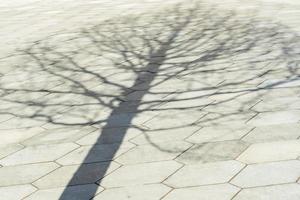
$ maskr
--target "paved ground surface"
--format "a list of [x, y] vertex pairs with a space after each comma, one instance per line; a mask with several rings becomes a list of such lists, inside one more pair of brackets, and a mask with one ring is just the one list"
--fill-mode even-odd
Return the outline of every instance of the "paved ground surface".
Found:
[[299, 70], [300, 56], [300, 4], [295, 1], [220, 1], [215, 3], [192, 1], [168, 1], [154, 0], [86, 1], [14, 0], [0, 4], [1, 45], [0, 58], [0, 193], [1, 199], [52, 200], [86, 200], [92, 198], [96, 200], [185, 200], [300, 200], [300, 195], [300, 92], [300, 74]]

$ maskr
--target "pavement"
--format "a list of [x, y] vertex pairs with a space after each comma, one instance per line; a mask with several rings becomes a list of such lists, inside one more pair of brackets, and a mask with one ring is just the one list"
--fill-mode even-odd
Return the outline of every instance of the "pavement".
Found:
[[89, 200], [183, 200], [300, 200], [300, 194], [300, 42], [300, 3], [295, 1], [263, 0], [250, 1], [236, 0], [215, 1], [151, 0], [122, 0], [118, 1], [98, 0], [59, 1], [41, 0], [14, 0], [0, 4], [1, 48], [0, 59], [0, 198], [7, 200]]

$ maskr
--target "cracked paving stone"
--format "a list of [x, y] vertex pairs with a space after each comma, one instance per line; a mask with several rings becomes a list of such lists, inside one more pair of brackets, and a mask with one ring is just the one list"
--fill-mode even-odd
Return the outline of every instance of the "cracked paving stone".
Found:
[[172, 189], [162, 184], [152, 184], [150, 185], [140, 185], [128, 187], [115, 188], [107, 189], [99, 194], [95, 197], [92, 199], [97, 200], [111, 200], [115, 199], [126, 200], [142, 200], [140, 199], [147, 200], [160, 200], [162, 196], [163, 196], [171, 190]]
[[33, 185], [34, 185], [41, 189], [60, 187], [83, 184], [90, 184], [95, 182], [116, 169], [120, 166], [119, 165], [113, 162], [107, 163], [102, 162], [104, 163], [94, 163], [90, 164], [76, 165], [64, 166], [56, 170], [40, 179], [33, 183]]
[[[95, 184], [87, 184], [85, 185], [81, 185], [65, 187], [53, 188], [49, 189], [39, 190], [34, 193], [25, 199], [26, 200], [80, 200], [89, 199], [99, 192], [103, 191], [103, 188]], [[63, 195], [63, 196], [60, 195], [64, 194]]]
[[52, 162], [49, 163], [44, 163], [34, 164], [24, 165], [12, 166], [4, 167], [0, 168], [0, 186], [5, 186], [21, 184], [25, 184], [30, 183], [45, 175], [59, 167], [60, 166]]
[[189, 149], [177, 158], [176, 159], [176, 160], [186, 164], [204, 163], [209, 162], [222, 161], [229, 160], [233, 160], [241, 154], [248, 146], [248, 144], [242, 141], [237, 140], [235, 141], [226, 141], [222, 142], [208, 143], [198, 144]]
[[100, 185], [106, 188], [115, 187], [127, 186], [145, 184], [155, 183], [159, 183], [164, 180], [182, 166], [182, 165], [174, 161], [164, 161], [160, 162], [146, 163], [134, 165], [127, 165], [123, 166], [111, 174], [105, 177], [101, 180]]
[[252, 187], [262, 186], [287, 183], [296, 182], [300, 175], [300, 161], [294, 160], [289, 161], [285, 161], [268, 163], [258, 164], [249, 165], [230, 182], [238, 186], [243, 188]]
[[244, 189], [232, 200], [299, 200], [300, 198], [300, 184], [284, 184], [282, 185], [278, 185], [262, 187]]
[[240, 161], [248, 164], [253, 163], [270, 162], [274, 161], [287, 160], [296, 159], [299, 155], [300, 157], [300, 140], [285, 140], [287, 141], [282, 141], [265, 143], [261, 143], [253, 144], [236, 159]]
[[236, 161], [223, 161], [219, 162], [200, 164], [186, 165], [177, 172], [168, 178], [165, 182], [166, 184], [176, 188], [181, 187], [195, 186], [213, 184], [224, 183], [228, 181], [241, 170], [245, 165], [241, 163]]
[[185, 199], [192, 200], [200, 200], [198, 199], [205, 200], [231, 200], [232, 197], [240, 190], [239, 188], [229, 184], [220, 184], [216, 185], [213, 185], [196, 187], [184, 188], [175, 189], [168, 194], [163, 200], [181, 200]]
[[5, 166], [23, 164], [42, 162], [53, 161], [78, 147], [79, 146], [72, 143], [64, 143], [62, 144], [41, 145], [35, 146], [30, 146], [19, 151], [1, 160], [0, 159], [0, 164], [4, 165]]

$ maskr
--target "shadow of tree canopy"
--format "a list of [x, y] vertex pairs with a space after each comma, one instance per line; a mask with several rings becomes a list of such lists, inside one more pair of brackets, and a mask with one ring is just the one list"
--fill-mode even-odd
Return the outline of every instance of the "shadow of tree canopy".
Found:
[[[92, 125], [99, 128], [101, 133], [96, 143], [108, 143], [107, 138], [113, 133], [109, 129], [119, 127], [118, 136], [111, 143], [121, 143], [129, 128], [141, 131], [149, 143], [163, 151], [171, 151], [150, 140], [149, 134], [156, 132], [163, 134], [167, 130], [174, 130], [192, 126], [203, 127], [249, 120], [259, 112], [251, 108], [272, 91], [285, 88], [296, 87], [299, 81], [298, 67], [299, 63], [299, 36], [283, 25], [266, 19], [260, 18], [253, 14], [242, 14], [201, 4], [194, 4], [190, 6], [177, 5], [171, 8], [138, 16], [134, 15], [122, 18], [110, 19], [96, 26], [73, 33], [53, 35], [36, 42], [26, 49], [19, 52], [23, 62], [13, 73], [2, 76], [0, 88], [2, 105], [0, 109], [2, 115], [10, 114], [21, 119], [34, 119], [48, 128], [59, 126], [83, 126]], [[68, 184], [74, 185], [86, 164], [82, 164]], [[107, 161], [112, 160], [118, 148], [110, 152]], [[83, 163], [88, 163], [89, 155], [87, 155]], [[10, 77], [15, 77], [14, 81], [8, 81]], [[99, 179], [106, 173], [104, 169]], [[60, 199], [65, 198], [65, 192]], [[91, 192], [92, 197], [96, 190]]]

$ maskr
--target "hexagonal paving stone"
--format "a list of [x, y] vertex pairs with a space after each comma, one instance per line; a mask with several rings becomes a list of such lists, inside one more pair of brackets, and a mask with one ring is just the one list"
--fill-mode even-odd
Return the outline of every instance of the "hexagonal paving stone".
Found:
[[246, 134], [251, 130], [254, 128], [250, 126], [242, 124], [243, 123], [238, 123], [234, 124], [235, 123], [232, 124], [215, 126], [207, 127], [202, 128], [186, 140], [195, 143], [215, 142], [219, 141], [232, 140], [237, 140], [244, 136]]
[[186, 164], [204, 163], [209, 162], [232, 160], [239, 156], [248, 146], [248, 144], [242, 141], [229, 141], [210, 143], [200, 144], [196, 145], [189, 149], [177, 158], [175, 159]]
[[39, 188], [44, 189], [48, 188], [63, 187], [68, 185], [72, 185], [87, 184], [93, 183], [100, 179], [107, 174], [108, 174], [113, 171], [119, 167], [119, 165], [113, 162], [111, 162], [107, 163], [103, 162], [101, 163], [96, 163], [77, 165], [64, 166], [58, 169], [47, 175], [35, 182], [33, 184]]
[[135, 146], [136, 145], [134, 145], [130, 143], [125, 143], [121, 144], [119, 143], [115, 143], [113, 144], [107, 144], [83, 146], [73, 151], [68, 154], [57, 160], [58, 163], [64, 165], [68, 165], [86, 163], [91, 163], [95, 162], [108, 161], [112, 160], [116, 157], [126, 152]]
[[162, 184], [151, 184], [149, 185], [140, 185], [129, 187], [125, 187], [108, 189], [102, 192], [93, 199], [96, 200], [111, 200], [115, 199], [130, 200], [142, 200], [140, 199], [147, 200], [160, 200], [162, 196], [163, 196], [172, 189]]
[[206, 115], [198, 121], [197, 122], [198, 125], [208, 127], [220, 126], [221, 125], [232, 126], [232, 124], [236, 125], [237, 124], [243, 124], [256, 115], [256, 113], [250, 111], [242, 112], [243, 111], [235, 112], [237, 111], [232, 112], [228, 112], [224, 111], [225, 112], [216, 112], [210, 113]]
[[278, 185], [262, 187], [244, 189], [233, 199], [235, 200], [299, 200], [300, 198], [300, 184], [281, 184], [283, 185]]
[[255, 126], [261, 126], [272, 125], [290, 123], [295, 123], [299, 121], [300, 119], [300, 111], [274, 111], [276, 112], [271, 112], [259, 113], [259, 114], [249, 121], [246, 123]]
[[34, 181], [52, 171], [59, 167], [60, 166], [52, 162], [50, 163], [43, 163], [35, 164], [23, 165], [4, 167], [0, 168], [0, 186], [6, 186], [20, 184], [25, 184], [30, 183]]
[[149, 127], [152, 130], [169, 129], [173, 129], [185, 126], [190, 126], [196, 121], [205, 115], [205, 112], [197, 111], [196, 110], [192, 112], [191, 111], [181, 110], [172, 110], [172, 111], [165, 112], [167, 111], [162, 112], [157, 116], [150, 120], [145, 123], [145, 126]]
[[300, 161], [294, 160], [289, 161], [285, 161], [268, 163], [258, 164], [249, 165], [238, 174], [231, 182], [236, 185], [244, 188], [247, 187], [251, 187], [264, 186], [274, 184], [278, 184], [295, 182], [300, 176]]
[[159, 183], [165, 179], [174, 172], [182, 166], [182, 165], [174, 161], [164, 161], [160, 162], [147, 163], [134, 165], [127, 165], [123, 166], [111, 174], [102, 179], [100, 183], [103, 186], [108, 188], [111, 187], [115, 187], [135, 185], [155, 183]]
[[17, 186], [0, 187], [0, 191], [1, 197], [2, 199], [11, 200], [18, 200], [22, 199], [32, 193], [37, 189], [31, 185], [15, 185]]
[[245, 163], [254, 163], [267, 162], [274, 161], [287, 160], [296, 159], [300, 154], [300, 140], [286, 140], [288, 141], [284, 141], [265, 143], [260, 143], [251, 145], [248, 149], [241, 154], [237, 159], [238, 160]]
[[13, 118], [1, 123], [0, 129], [8, 129], [25, 128], [29, 128], [38, 127], [46, 123], [46, 122], [38, 120], [31, 119], [27, 118], [23, 118], [15, 117]]
[[216, 185], [213, 185], [196, 187], [184, 188], [176, 189], [170, 192], [163, 200], [181, 200], [185, 199], [192, 200], [197, 200], [201, 199], [202, 200], [231, 200], [232, 197], [240, 190], [239, 188], [229, 184], [220, 184]]
[[31, 137], [45, 130], [46, 129], [44, 129], [40, 127], [33, 127], [35, 128], [21, 129], [16, 129], [4, 130], [0, 130], [0, 135], [1, 139], [0, 144], [7, 144], [14, 143], [18, 143]]
[[92, 133], [91, 133], [77, 141], [78, 144], [83, 145], [102, 144], [114, 143], [118, 143], [123, 142], [135, 137], [141, 133], [141, 131], [137, 129], [133, 128], [123, 127], [119, 127], [117, 128], [112, 128], [102, 129], [100, 128]]
[[228, 181], [241, 170], [245, 165], [236, 161], [221, 161], [223, 162], [218, 162], [202, 164], [187, 165], [185, 166], [165, 181], [166, 184], [176, 188], [181, 187], [195, 186], [213, 184], [224, 183]]
[[260, 112], [269, 111], [293, 109], [299, 109], [300, 107], [300, 101], [299, 103], [300, 98], [296, 96], [289, 96], [287, 97], [283, 97], [268, 99], [264, 99], [253, 107], [253, 110]]
[[156, 130], [151, 131], [151, 130], [143, 132], [142, 134], [135, 138], [130, 140], [132, 142], [136, 144], [146, 144], [153, 143], [170, 142], [183, 140], [194, 133], [195, 132], [200, 129], [200, 127], [194, 126], [189, 126], [187, 127], [181, 127], [173, 129], [159, 130], [156, 131]]
[[22, 144], [29, 145], [51, 144], [58, 143], [66, 143], [75, 141], [89, 133], [96, 130], [96, 128], [89, 126], [87, 127], [71, 127], [57, 128], [44, 131], [41, 133], [23, 142], [22, 143]]
[[1, 160], [0, 159], [0, 164], [4, 165], [5, 166], [11, 165], [24, 164], [40, 162], [54, 161], [56, 159], [69, 152], [78, 147], [79, 146], [72, 143], [64, 143], [62, 144], [41, 145], [35, 146], [31, 146], [23, 149]]
[[0, 158], [6, 157], [7, 156], [24, 148], [24, 146], [20, 144], [10, 144], [6, 145], [0, 145]]
[[35, 193], [24, 199], [29, 200], [60, 200], [85, 200], [89, 199], [95, 195], [103, 190], [103, 188], [95, 184], [87, 184], [85, 185], [81, 185], [65, 187], [54, 188], [41, 190], [36, 191]]
[[187, 149], [192, 146], [192, 144], [185, 142], [181, 141], [173, 141], [175, 142], [159, 143], [155, 143], [147, 145], [141, 145], [134, 148], [120, 156], [116, 159], [116, 161], [122, 164], [133, 164], [147, 162], [160, 161], [167, 160], [171, 160], [175, 158]]
[[242, 139], [245, 141], [254, 143], [263, 142], [277, 141], [284, 140], [288, 140], [297, 139], [300, 135], [300, 124], [298, 123], [287, 123], [289, 124], [284, 124], [265, 126], [257, 127], [253, 130], [245, 137]]

